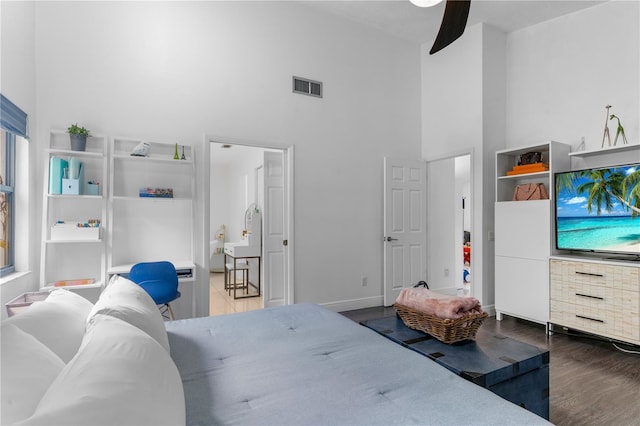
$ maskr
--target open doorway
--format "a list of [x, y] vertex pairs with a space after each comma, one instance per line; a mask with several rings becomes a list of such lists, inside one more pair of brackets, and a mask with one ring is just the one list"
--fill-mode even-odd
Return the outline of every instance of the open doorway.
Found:
[[428, 259], [428, 282], [430, 287], [443, 293], [455, 295], [471, 295], [472, 275], [472, 209], [471, 154], [460, 155], [427, 162], [428, 201], [427, 205]]
[[[277, 159], [282, 170], [285, 150], [210, 141], [210, 208], [209, 227], [210, 231], [209, 304], [210, 315], [215, 315], [260, 309], [267, 305], [273, 305], [273, 294], [279, 292], [280, 285], [271, 285], [270, 281], [274, 276], [284, 280], [285, 265], [273, 261], [273, 224], [284, 221], [280, 218], [285, 210], [285, 197], [276, 195], [270, 188], [268, 180], [273, 173], [273, 167], [269, 159]], [[282, 252], [283, 237], [281, 233], [276, 241], [276, 250]], [[265, 182], [265, 167], [270, 171]], [[280, 233], [286, 227], [282, 224]], [[284, 191], [284, 178], [281, 187]], [[263, 226], [266, 219], [268, 224]]]

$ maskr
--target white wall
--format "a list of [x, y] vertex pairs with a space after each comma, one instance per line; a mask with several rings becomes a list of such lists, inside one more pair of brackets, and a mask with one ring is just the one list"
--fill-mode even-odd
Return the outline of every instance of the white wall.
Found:
[[[492, 311], [495, 298], [494, 283], [494, 260], [495, 244], [492, 237], [494, 229], [495, 176], [495, 152], [505, 146], [504, 136], [506, 95], [505, 86], [506, 75], [505, 58], [506, 34], [495, 28], [488, 25], [483, 25], [483, 63], [482, 67], [483, 79], [483, 88], [482, 109], [483, 113], [482, 146], [482, 153], [478, 153], [476, 163], [482, 161], [481, 173], [474, 171], [473, 190], [473, 216], [475, 239], [472, 243], [472, 261], [473, 279], [471, 287], [473, 295], [480, 298]], [[479, 173], [482, 177], [481, 183], [475, 180]], [[480, 289], [477, 284], [480, 279]]]
[[466, 29], [464, 35], [445, 49], [433, 55], [428, 54], [428, 45], [421, 47], [422, 69], [422, 156], [427, 159], [451, 157], [471, 153], [471, 197], [473, 229], [472, 244], [473, 248], [472, 265], [474, 278], [471, 288], [472, 295], [478, 298], [489, 311], [493, 302], [493, 243], [486, 238], [493, 225], [493, 154], [495, 147], [503, 145], [503, 131], [500, 125], [500, 114], [504, 114], [504, 72], [504, 34], [486, 24], [477, 24]]
[[482, 44], [482, 25], [475, 25], [466, 29], [464, 35], [446, 48], [433, 55], [428, 53], [430, 47], [426, 44], [421, 45], [422, 71], [422, 155], [428, 159], [447, 157], [461, 152], [469, 148], [481, 145], [482, 141]]
[[[414, 158], [420, 156], [420, 66], [417, 46], [291, 2], [37, 2], [36, 7], [36, 29], [38, 145], [43, 148], [50, 127], [64, 128], [74, 121], [98, 133], [146, 138], [160, 142], [201, 143], [203, 133], [285, 147], [295, 144], [295, 255], [295, 302], [320, 302], [339, 308], [379, 305], [382, 293], [382, 157], [387, 156]], [[323, 100], [290, 93], [292, 74], [325, 82]], [[368, 276], [368, 287], [361, 287], [362, 276]]]
[[[28, 133], [34, 134], [36, 127], [35, 65], [34, 42], [35, 10], [33, 2], [13, 2], [1, 1], [0, 6], [0, 39], [1, 43], [0, 78], [0, 92], [29, 115]], [[37, 273], [40, 234], [36, 232], [39, 216], [36, 212], [36, 202], [37, 196], [36, 181], [29, 169], [35, 166], [36, 151], [30, 143], [21, 140], [17, 153], [18, 168], [17, 172], [20, 186], [16, 187], [18, 207], [22, 213], [16, 216], [16, 254], [15, 264], [17, 273], [0, 281], [0, 305], [2, 318], [6, 317], [5, 303], [22, 293], [37, 290], [38, 286]]]
[[427, 218], [427, 253], [428, 257], [427, 268], [427, 281], [431, 289], [448, 289], [455, 288], [455, 259], [456, 243], [454, 236], [456, 229], [456, 216], [455, 211], [456, 191], [455, 158], [449, 158], [436, 161], [429, 162], [427, 166], [427, 206], [428, 211]]
[[[587, 150], [600, 149], [604, 130], [607, 104], [612, 105], [611, 113], [619, 116], [630, 144], [640, 142], [640, 3], [636, 1], [611, 1], [591, 8], [509, 34], [507, 41], [507, 110], [506, 143], [508, 148], [554, 140], [571, 144], [575, 151], [584, 135]], [[609, 126], [613, 142], [617, 121], [609, 121]]]

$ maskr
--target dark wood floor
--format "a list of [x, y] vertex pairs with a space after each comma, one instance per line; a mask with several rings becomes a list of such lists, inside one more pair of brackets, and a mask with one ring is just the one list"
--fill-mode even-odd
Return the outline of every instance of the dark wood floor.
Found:
[[[561, 426], [568, 425], [640, 426], [640, 355], [621, 352], [613, 347], [611, 343], [598, 341], [586, 335], [571, 336], [557, 333], [547, 339], [544, 326], [505, 316], [503, 321], [496, 321], [494, 316], [489, 318], [482, 325], [483, 331], [489, 330], [543, 348], [550, 350], [550, 421]], [[377, 307], [345, 312], [341, 313], [356, 322], [395, 314], [393, 308]], [[620, 346], [624, 349], [630, 349], [638, 352], [640, 348]]]

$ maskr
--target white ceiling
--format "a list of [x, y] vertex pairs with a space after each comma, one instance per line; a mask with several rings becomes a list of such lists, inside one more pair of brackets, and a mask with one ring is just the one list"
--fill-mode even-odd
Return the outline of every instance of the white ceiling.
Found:
[[[444, 11], [445, 2], [429, 8], [416, 7], [407, 0], [368, 0], [342, 1], [320, 0], [310, 1], [302, 0], [301, 3], [318, 10], [342, 17], [349, 20], [372, 27], [406, 40], [419, 43], [432, 43], [439, 29]], [[472, 0], [467, 27], [480, 22], [485, 22], [507, 33], [605, 2], [606, 0], [591, 1], [575, 0]]]

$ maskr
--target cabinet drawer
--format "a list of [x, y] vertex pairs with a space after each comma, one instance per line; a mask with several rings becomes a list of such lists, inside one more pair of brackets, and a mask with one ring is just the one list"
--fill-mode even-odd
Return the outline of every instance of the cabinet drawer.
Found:
[[556, 300], [551, 300], [550, 305], [550, 321], [564, 326], [598, 334], [614, 337], [636, 340], [640, 339], [640, 316], [636, 311], [635, 313], [622, 310], [613, 311], [602, 307], [595, 307], [578, 305]]
[[556, 284], [551, 286], [550, 299], [555, 300], [580, 306], [584, 308], [600, 310], [605, 310], [625, 312], [631, 314], [638, 314], [640, 311], [640, 293], [631, 291], [627, 291], [617, 288], [581, 283], [563, 283], [560, 285]]
[[550, 274], [552, 289], [552, 293], [554, 286], [563, 285], [570, 283], [588, 284], [594, 286], [603, 286], [630, 291], [638, 292], [640, 285], [640, 268], [614, 265], [591, 262], [576, 262], [552, 259], [550, 263]]

